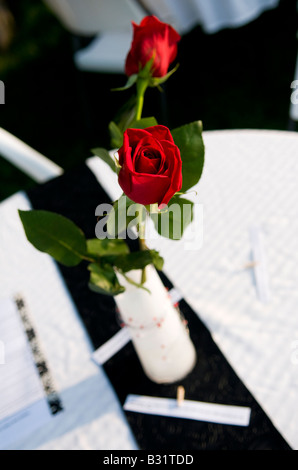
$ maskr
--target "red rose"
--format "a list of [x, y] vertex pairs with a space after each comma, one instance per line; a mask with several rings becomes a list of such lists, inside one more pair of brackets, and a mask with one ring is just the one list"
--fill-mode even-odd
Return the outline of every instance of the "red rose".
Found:
[[177, 54], [177, 44], [181, 38], [179, 34], [169, 25], [162, 22], [154, 16], [148, 16], [143, 19], [139, 26], [132, 21], [133, 29], [133, 39], [131, 48], [126, 59], [125, 72], [127, 76], [138, 74], [141, 66], [142, 69], [153, 56], [153, 63], [151, 69], [152, 77], [162, 77], [167, 74], [169, 66], [174, 60]]
[[175, 144], [172, 135], [167, 127], [159, 125], [143, 129], [127, 129], [124, 134], [123, 146], [118, 150], [119, 158], [119, 163], [121, 167], [118, 177], [119, 183], [125, 194], [134, 202], [146, 205], [158, 203], [158, 205], [167, 204], [175, 193], [181, 189], [182, 185], [182, 163], [179, 149]]

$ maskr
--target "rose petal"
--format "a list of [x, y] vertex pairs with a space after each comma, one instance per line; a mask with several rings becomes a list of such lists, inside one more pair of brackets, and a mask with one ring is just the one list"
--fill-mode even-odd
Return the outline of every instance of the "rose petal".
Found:
[[174, 141], [169, 129], [165, 126], [161, 125], [157, 125], [155, 126], [149, 127], [144, 130], [149, 133], [156, 139], [160, 141], [165, 140], [174, 143]]
[[139, 157], [135, 162], [135, 171], [139, 173], [156, 174], [158, 174], [160, 166], [160, 162], [161, 160], [159, 156], [155, 157], [147, 155], [146, 156], [145, 150], [144, 150]]
[[182, 187], [182, 163], [179, 149], [174, 145], [167, 142], [163, 142], [165, 152], [167, 155], [167, 161], [169, 165], [169, 173], [171, 176], [171, 184], [167, 191], [166, 191], [162, 200], [162, 204], [167, 204], [176, 192], [180, 191]]
[[164, 126], [158, 125], [143, 130], [137, 129], [129, 129], [124, 132], [123, 145], [119, 150], [119, 162], [121, 166], [118, 177], [119, 183], [125, 194], [131, 199], [136, 202], [144, 205], [157, 203], [159, 204], [167, 204], [176, 192], [180, 190], [182, 186], [182, 163], [179, 149], [175, 144], [169, 129]]
[[162, 175], [138, 174], [134, 173], [129, 175], [130, 181], [128, 185], [126, 179], [120, 170], [119, 177], [119, 183], [121, 187], [127, 196], [132, 200], [137, 203], [145, 205], [160, 203], [163, 199], [164, 193], [168, 191], [168, 188], [170, 184], [170, 178]]

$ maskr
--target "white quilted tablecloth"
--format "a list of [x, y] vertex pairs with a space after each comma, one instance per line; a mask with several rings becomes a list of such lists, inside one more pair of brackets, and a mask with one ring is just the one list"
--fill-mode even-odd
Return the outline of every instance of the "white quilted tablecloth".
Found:
[[[158, 237], [148, 243], [160, 250], [165, 259], [165, 272], [208, 326], [215, 340], [240, 377], [262, 406], [277, 428], [293, 448], [298, 449], [298, 211], [298, 134], [285, 132], [244, 130], [204, 132], [206, 163], [202, 179], [196, 191], [189, 196], [204, 209], [203, 228], [203, 243], [200, 249], [186, 250], [184, 242], [170, 241]], [[22, 292], [35, 322], [43, 347], [66, 409], [38, 432], [14, 444], [13, 449], [133, 449], [137, 448], [115, 395], [104, 373], [90, 360], [91, 346], [74, 307], [55, 265], [49, 257], [36, 251], [26, 241], [17, 213], [18, 208], [25, 209], [30, 207], [26, 195], [19, 193], [0, 204], [0, 299]], [[258, 293], [254, 270], [245, 266], [251, 262], [252, 248], [250, 234], [251, 226], [256, 226], [263, 236], [263, 249], [267, 260], [265, 274], [269, 288], [268, 302], [263, 302]], [[98, 158], [91, 158], [87, 163], [113, 199], [120, 192], [113, 173]]]

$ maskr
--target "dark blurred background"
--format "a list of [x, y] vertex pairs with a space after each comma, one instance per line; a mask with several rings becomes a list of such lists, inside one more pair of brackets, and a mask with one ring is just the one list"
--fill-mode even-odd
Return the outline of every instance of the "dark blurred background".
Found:
[[[0, 126], [9, 131], [40, 152], [66, 169], [78, 164], [91, 155], [90, 149], [96, 146], [110, 147], [107, 126], [117, 111], [130, 97], [131, 91], [113, 92], [111, 88], [125, 85], [125, 76], [94, 73], [78, 72], [73, 63], [73, 42], [71, 36], [40, 0], [7, 0], [6, 3], [11, 12], [11, 37], [2, 37], [0, 27], [0, 78], [5, 84], [6, 104], [0, 106]], [[288, 130], [291, 85], [294, 75], [297, 52], [297, 0], [281, 0], [278, 8], [267, 11], [254, 21], [240, 28], [226, 29], [211, 35], [205, 34], [199, 26], [184, 36], [179, 47], [178, 60], [180, 67], [167, 83], [165, 92], [167, 112], [165, 117], [159, 90], [149, 89], [143, 115], [155, 115], [160, 121], [166, 117], [168, 127], [173, 128], [196, 119], [202, 119], [205, 130], [251, 128]], [[20, 189], [25, 189], [35, 184], [4, 160], [0, 159], [0, 201]]]

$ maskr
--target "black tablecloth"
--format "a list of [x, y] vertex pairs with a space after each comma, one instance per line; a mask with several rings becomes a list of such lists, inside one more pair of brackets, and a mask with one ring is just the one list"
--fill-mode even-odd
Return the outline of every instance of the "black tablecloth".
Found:
[[[191, 336], [196, 348], [198, 359], [195, 367], [191, 374], [178, 384], [160, 385], [151, 382], [144, 374], [131, 342], [127, 345], [104, 365], [105, 371], [117, 394], [122, 406], [128, 394], [135, 394], [161, 397], [176, 398], [177, 385], [183, 385], [186, 393], [185, 399], [214, 403], [251, 407], [251, 419], [248, 427], [242, 427], [136, 413], [126, 412], [128, 422], [141, 449], [186, 451], [207, 450], [290, 450], [290, 446], [286, 442], [252, 395], [239, 378], [215, 343], [210, 333], [200, 318], [200, 312], [194, 312], [184, 299], [179, 306], [189, 325]], [[87, 166], [85, 164], [27, 192], [33, 208], [54, 211], [70, 218], [82, 229], [88, 238], [95, 238], [95, 227], [96, 223], [95, 208], [102, 203], [111, 201]], [[70, 268], [58, 265], [71, 295], [77, 307], [95, 349], [102, 345], [119, 330], [115, 309], [115, 303], [113, 298], [91, 292], [88, 287], [89, 274], [83, 261], [78, 267]], [[172, 287], [171, 281], [160, 273], [166, 287]]]

